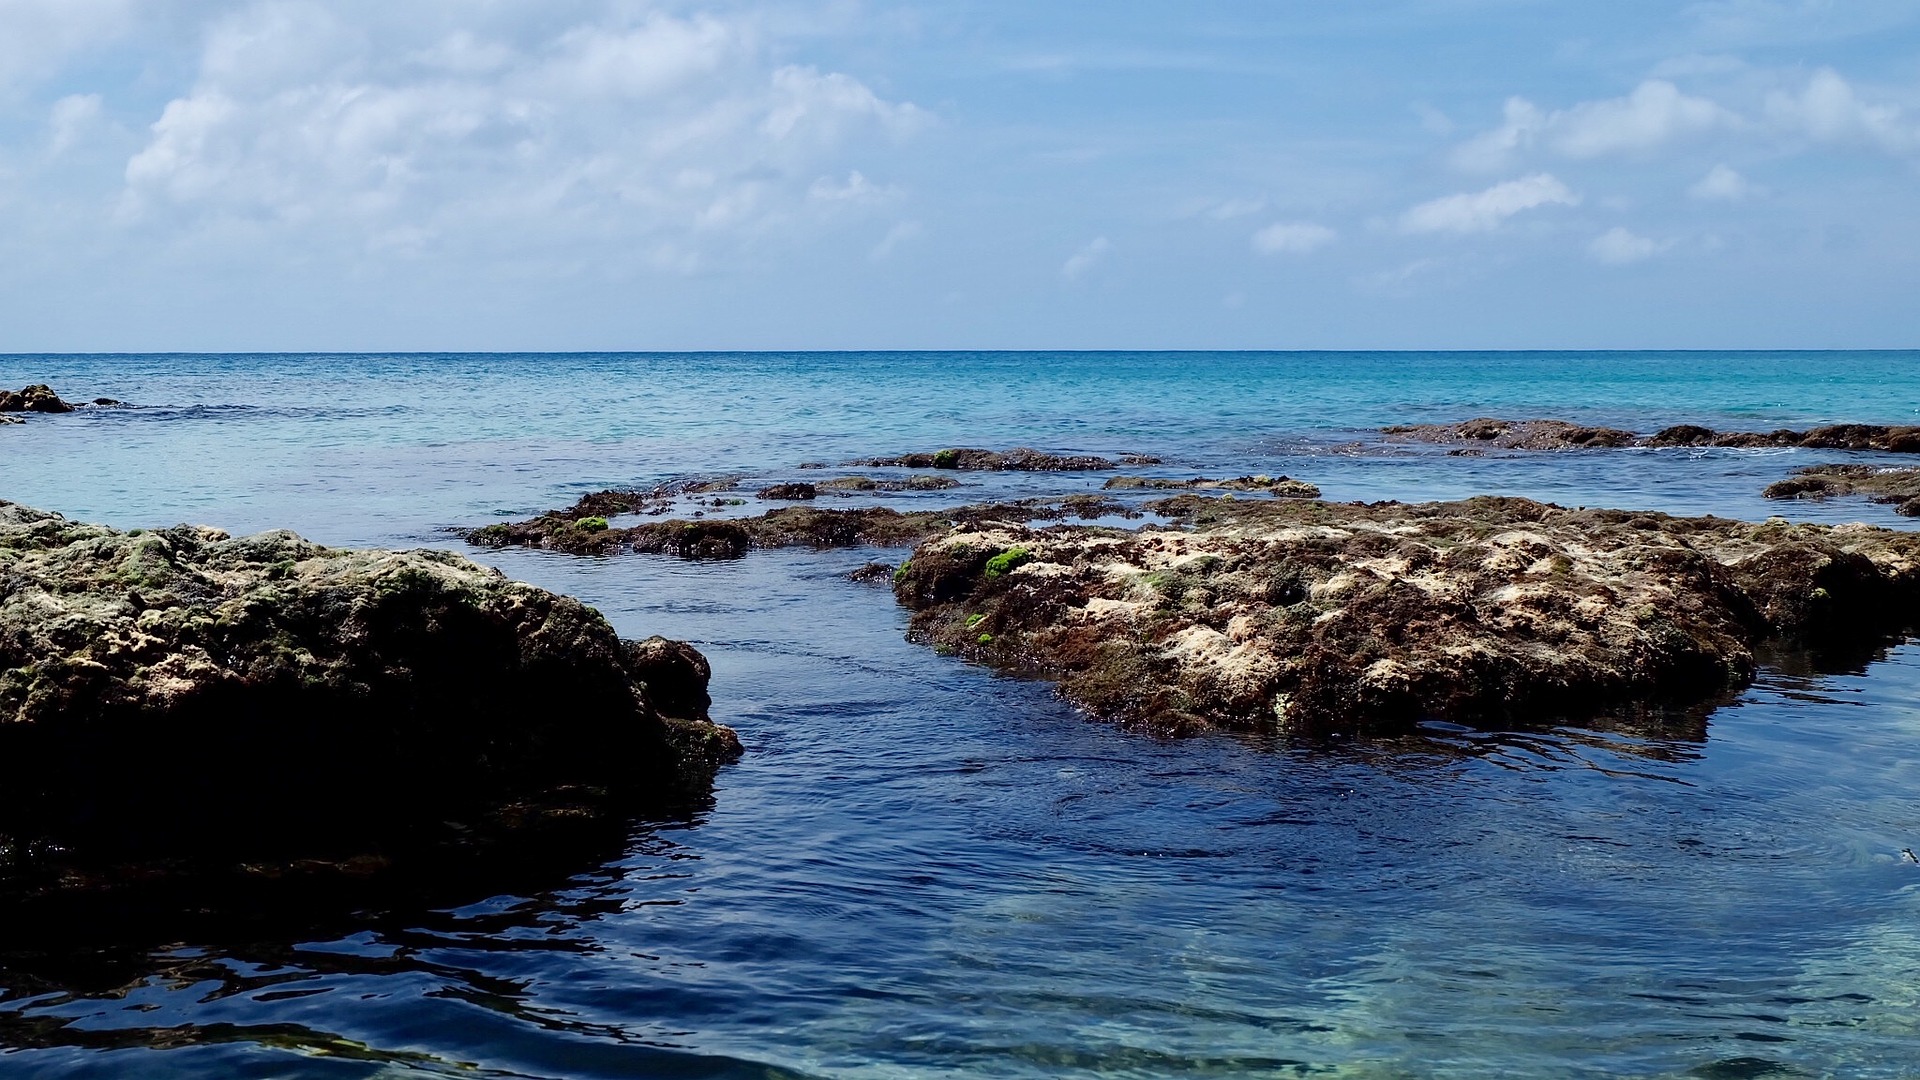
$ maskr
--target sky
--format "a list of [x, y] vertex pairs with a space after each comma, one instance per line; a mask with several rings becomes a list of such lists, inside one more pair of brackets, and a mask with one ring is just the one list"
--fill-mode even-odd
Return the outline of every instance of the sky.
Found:
[[979, 349], [1905, 348], [1920, 342], [1920, 0], [1706, 0], [1684, 3], [1517, 0], [1047, 0], [1043, 3], [879, 0], [0, 0], [0, 351]]

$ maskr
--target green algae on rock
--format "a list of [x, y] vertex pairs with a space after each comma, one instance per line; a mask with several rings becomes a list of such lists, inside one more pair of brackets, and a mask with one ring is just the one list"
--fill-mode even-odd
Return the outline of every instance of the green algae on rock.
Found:
[[[195, 525], [123, 532], [0, 501], [0, 846], [11, 854], [0, 890], [55, 886], [75, 866], [152, 859], [343, 859], [430, 847], [699, 801], [720, 764], [738, 754], [738, 739], [706, 717], [706, 661], [679, 642], [624, 642], [594, 609], [445, 552], [333, 549], [282, 531], [237, 538]], [[64, 851], [39, 879], [29, 852]]]
[[[1860, 526], [1825, 527], [1563, 508], [1510, 497], [1415, 505], [1212, 499], [1188, 494], [1154, 507], [1191, 525], [1191, 530], [1004, 526], [958, 530], [919, 545], [895, 581], [896, 597], [913, 612], [911, 634], [932, 645], [1009, 672], [1055, 679], [1064, 695], [1099, 715], [1161, 734], [1213, 729], [1315, 734], [1400, 732], [1427, 718], [1484, 726], [1585, 721], [1616, 710], [1682, 708], [1713, 700], [1751, 680], [1756, 646], [1903, 630], [1920, 595], [1920, 536]], [[992, 560], [1013, 549], [1026, 553], [1022, 564], [995, 575]]]

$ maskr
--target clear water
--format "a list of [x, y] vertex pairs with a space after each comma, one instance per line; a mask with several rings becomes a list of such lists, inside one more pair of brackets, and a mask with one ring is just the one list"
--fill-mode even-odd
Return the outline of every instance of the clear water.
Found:
[[[514, 575], [590, 599], [628, 633], [687, 637], [714, 659], [716, 716], [738, 728], [750, 749], [695, 820], [636, 823], [625, 856], [540, 886], [443, 909], [381, 911], [275, 940], [188, 941], [83, 965], [0, 965], [0, 1074], [11, 1076], [504, 1077], [751, 1076], [1907, 1076], [1920, 1067], [1920, 866], [1900, 854], [1920, 839], [1920, 647], [1900, 646], [1858, 671], [1771, 670], [1697, 738], [1654, 741], [1591, 732], [1433, 733], [1427, 744], [1311, 752], [1220, 738], [1158, 743], [1085, 721], [1039, 684], [1007, 680], [908, 644], [890, 596], [841, 575], [880, 552], [760, 552], [733, 564], [479, 552]], [[333, 543], [450, 544], [441, 527], [562, 505], [593, 487], [735, 472], [754, 482], [822, 477], [798, 464], [956, 444], [1162, 455], [1165, 475], [1285, 473], [1318, 482], [1331, 498], [1420, 499], [1499, 491], [1577, 504], [1913, 524], [1867, 502], [1771, 504], [1756, 493], [1796, 465], [1846, 456], [1799, 451], [1634, 451], [1463, 458], [1364, 440], [1380, 424], [1482, 415], [1562, 416], [1648, 430], [1678, 421], [1761, 429], [1842, 420], [1917, 422], [1920, 354], [1512, 354], [568, 356], [0, 358], [0, 386], [48, 380], [69, 396], [109, 395], [142, 405], [0, 427], [0, 497], [128, 526], [192, 519], [239, 530], [285, 525]], [[901, 505], [1090, 489], [1098, 478], [970, 475], [967, 489], [894, 497]]]

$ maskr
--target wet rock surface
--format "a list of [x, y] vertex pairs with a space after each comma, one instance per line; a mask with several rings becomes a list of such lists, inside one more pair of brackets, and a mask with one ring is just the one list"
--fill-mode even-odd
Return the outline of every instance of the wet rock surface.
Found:
[[[66, 413], [75, 411], [76, 406], [63, 400], [47, 384], [34, 384], [17, 391], [0, 390], [0, 413]], [[119, 404], [103, 399], [101, 403]]]
[[589, 496], [573, 508], [514, 523], [489, 525], [462, 533], [469, 543], [486, 548], [528, 547], [582, 555], [608, 555], [624, 552], [673, 555], [692, 560], [740, 558], [753, 549], [789, 547], [838, 548], [865, 545], [902, 545], [972, 524], [1140, 515], [1122, 503], [1097, 495], [1083, 494], [1054, 498], [1039, 498], [920, 511], [901, 511], [886, 507], [839, 509], [805, 505], [785, 506], [747, 517], [689, 520], [677, 518], [612, 528], [604, 518], [580, 518], [572, 516], [599, 496]]
[[1763, 496], [1769, 499], [1821, 499], [1858, 495], [1876, 503], [1892, 505], [1898, 514], [1920, 518], [1920, 468], [1888, 469], [1856, 464], [1822, 464], [1795, 469], [1791, 476], [1764, 488]]
[[1318, 499], [1321, 494], [1319, 486], [1284, 476], [1274, 477], [1258, 475], [1227, 479], [1196, 478], [1185, 480], [1155, 477], [1124, 476], [1111, 478], [1102, 487], [1107, 490], [1213, 490], [1263, 492], [1278, 498]]
[[1682, 425], [1665, 429], [1645, 439], [1643, 446], [1783, 447], [1904, 453], [1920, 453], [1920, 427], [1858, 424], [1841, 424], [1813, 428], [1805, 431], [1781, 430], [1770, 432], [1721, 432], [1693, 425]]
[[918, 475], [902, 478], [873, 478], [862, 476], [847, 476], [819, 482], [816, 486], [818, 490], [840, 493], [862, 493], [948, 490], [959, 486], [959, 482], [949, 477], [933, 475]]
[[739, 752], [733, 734], [707, 719], [706, 661], [681, 642], [624, 642], [593, 609], [444, 552], [353, 551], [322, 547], [282, 531], [239, 538], [194, 525], [125, 533], [0, 501], [0, 822], [0, 900], [61, 902], [79, 892], [136, 888], [212, 871], [260, 882], [363, 877], [427, 851], [488, 851], [539, 837], [702, 800], [716, 768]]
[[1637, 437], [1634, 433], [1615, 428], [1586, 426], [1560, 420], [1544, 419], [1514, 421], [1489, 418], [1477, 418], [1460, 423], [1444, 425], [1403, 425], [1384, 428], [1381, 432], [1394, 440], [1444, 444], [1461, 444], [1474, 447], [1519, 450], [1561, 450], [1566, 449], [1634, 446]]
[[925, 453], [912, 453], [891, 457], [860, 459], [847, 463], [854, 466], [987, 471], [1100, 471], [1118, 468], [1122, 465], [1159, 464], [1158, 459], [1143, 455], [1128, 454], [1117, 461], [1098, 456], [1053, 454], [1023, 447], [1003, 452], [974, 448], [951, 448]]
[[1905, 453], [1920, 453], [1920, 426], [1838, 424], [1797, 431], [1783, 429], [1770, 432], [1723, 432], [1697, 425], [1677, 425], [1646, 436], [1615, 428], [1587, 426], [1556, 419], [1511, 420], [1479, 418], [1455, 424], [1405, 425], [1381, 429], [1390, 440], [1455, 445], [1473, 449], [1526, 450], [1557, 450], [1636, 447], [1723, 447], [1732, 448], [1785, 447]]
[[896, 596], [913, 611], [911, 634], [935, 647], [1012, 673], [1055, 679], [1063, 694], [1100, 716], [1165, 735], [1216, 729], [1322, 735], [1399, 733], [1427, 718], [1485, 727], [1581, 723], [1634, 711], [1657, 713], [1713, 702], [1751, 680], [1757, 648], [1840, 642], [1906, 630], [1920, 598], [1920, 536], [1857, 525], [1830, 527], [1565, 508], [1509, 497], [1416, 505], [1215, 499], [1188, 493], [1150, 506], [1190, 529], [993, 526], [958, 530], [920, 544], [895, 578]]

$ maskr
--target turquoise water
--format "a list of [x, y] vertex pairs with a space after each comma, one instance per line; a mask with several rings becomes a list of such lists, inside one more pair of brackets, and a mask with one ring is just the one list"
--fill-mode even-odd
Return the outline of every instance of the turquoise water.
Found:
[[[841, 577], [877, 552], [760, 552], [733, 564], [476, 552], [515, 575], [589, 599], [626, 632], [693, 639], [714, 661], [716, 717], [739, 728], [750, 754], [721, 776], [711, 807], [688, 821], [636, 822], [624, 855], [553, 880], [242, 939], [180, 941], [132, 954], [0, 962], [0, 1074], [25, 1076], [484, 1077], [767, 1076], [1907, 1076], [1920, 1068], [1920, 867], [1899, 854], [1920, 838], [1920, 649], [1910, 644], [1837, 672], [1786, 658], [1691, 736], [1656, 740], [1593, 731], [1433, 732], [1416, 744], [1309, 751], [1220, 738], [1158, 743], [1085, 721], [1039, 684], [1006, 680], [908, 644], [890, 595]], [[240, 530], [285, 525], [336, 543], [452, 544], [442, 529], [565, 504], [585, 489], [693, 475], [806, 478], [799, 464], [957, 444], [1159, 454], [1169, 475], [1281, 472], [1318, 482], [1331, 498], [1418, 499], [1501, 491], [1579, 504], [1913, 525], [1882, 506], [1764, 502], [1757, 490], [1797, 465], [1848, 456], [1804, 451], [1629, 451], [1460, 459], [1367, 437], [1380, 424], [1486, 415], [1561, 416], [1647, 430], [1682, 421], [1758, 429], [1836, 421], [1920, 422], [1920, 354], [1514, 354], [1502, 353], [292, 357], [0, 357], [0, 386], [48, 380], [69, 397], [113, 396], [139, 405], [0, 427], [0, 497], [132, 527], [188, 519]], [[911, 497], [926, 504], [1097, 486], [1078, 476], [968, 477], [975, 487]]]

